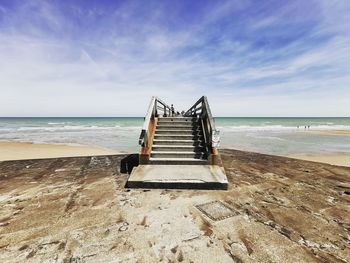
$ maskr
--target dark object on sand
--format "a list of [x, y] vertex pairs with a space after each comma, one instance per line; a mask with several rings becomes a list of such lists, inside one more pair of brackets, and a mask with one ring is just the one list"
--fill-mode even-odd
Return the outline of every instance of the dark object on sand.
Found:
[[130, 174], [133, 168], [139, 165], [139, 154], [130, 154], [121, 160], [120, 167], [120, 172], [122, 173], [126, 173]]

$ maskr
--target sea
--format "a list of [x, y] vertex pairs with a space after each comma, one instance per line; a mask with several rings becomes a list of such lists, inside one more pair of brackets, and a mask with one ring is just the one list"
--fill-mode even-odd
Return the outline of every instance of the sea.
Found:
[[[220, 148], [230, 148], [270, 154], [285, 155], [304, 153], [308, 154], [331, 153], [350, 153], [350, 135], [345, 134], [341, 135], [319, 134], [312, 131], [327, 130], [350, 130], [350, 118], [307, 118], [291, 117], [287, 118], [217, 117], [215, 121], [216, 128], [220, 131]], [[60, 117], [51, 118], [41, 117], [39, 118], [0, 118], [0, 141], [11, 141], [54, 144], [84, 145], [101, 147], [127, 153], [139, 152], [138, 140], [144, 120], [143, 117]]]

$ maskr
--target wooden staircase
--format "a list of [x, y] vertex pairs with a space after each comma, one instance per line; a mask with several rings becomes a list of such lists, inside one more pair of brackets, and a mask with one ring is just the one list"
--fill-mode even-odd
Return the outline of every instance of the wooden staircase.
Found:
[[208, 155], [205, 145], [201, 123], [199, 118], [187, 117], [160, 117], [158, 120], [155, 131], [152, 148], [149, 161], [149, 164], [165, 164], [163, 165], [177, 164], [188, 165], [186, 164], [197, 165], [209, 164], [207, 159]]
[[146, 115], [144, 124], [140, 135], [139, 142], [141, 149], [139, 160], [140, 165], [133, 169], [126, 184], [127, 188], [170, 188], [193, 189], [216, 189], [225, 190], [228, 186], [226, 175], [221, 163], [220, 156], [217, 149], [216, 136], [218, 132], [215, 128], [214, 120], [211, 114], [207, 98], [203, 96], [182, 116], [172, 117], [172, 108], [156, 97], [152, 97], [151, 102]]

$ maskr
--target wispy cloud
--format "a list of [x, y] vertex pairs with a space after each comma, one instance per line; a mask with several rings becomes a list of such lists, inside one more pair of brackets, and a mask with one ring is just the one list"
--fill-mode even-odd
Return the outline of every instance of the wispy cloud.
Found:
[[0, 3], [0, 116], [45, 115], [95, 115], [119, 116], [143, 115], [151, 95], [157, 95], [175, 104], [181, 109], [189, 107], [200, 95], [208, 95], [215, 114], [223, 116], [326, 115], [350, 115], [350, 47], [350, 31], [344, 26], [350, 22], [348, 16], [350, 5], [344, 1], [266, 1], [259, 3], [247, 0], [235, 1], [207, 2], [179, 1], [173, 2], [151, 1], [146, 5], [142, 2], [111, 2], [91, 4], [87, 2], [63, 4], [59, 1], [36, 1], [11, 1], [6, 5]]

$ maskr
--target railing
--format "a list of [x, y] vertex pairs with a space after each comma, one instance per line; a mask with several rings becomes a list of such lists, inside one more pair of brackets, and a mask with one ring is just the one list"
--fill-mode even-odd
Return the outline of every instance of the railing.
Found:
[[139, 139], [139, 144], [143, 147], [148, 147], [149, 139], [149, 127], [150, 121], [159, 116], [159, 111], [164, 117], [172, 115], [171, 114], [171, 107], [169, 106], [157, 97], [153, 96], [149, 105], [146, 116], [145, 117], [143, 126]]
[[208, 101], [206, 96], [202, 96], [185, 114], [185, 116], [195, 116], [200, 118], [202, 123], [203, 128], [203, 132], [204, 138], [206, 145], [207, 148], [210, 153], [213, 152], [213, 148], [217, 148], [219, 146], [220, 138], [220, 131], [215, 128], [215, 124], [209, 105]]

